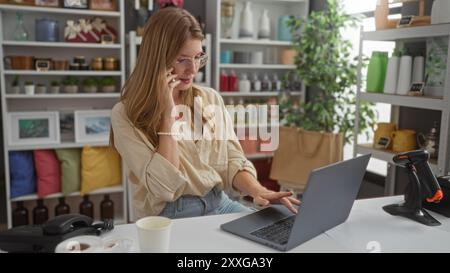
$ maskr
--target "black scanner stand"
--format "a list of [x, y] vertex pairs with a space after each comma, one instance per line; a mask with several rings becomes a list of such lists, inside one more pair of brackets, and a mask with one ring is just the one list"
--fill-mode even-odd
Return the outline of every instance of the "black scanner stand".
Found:
[[408, 164], [406, 167], [408, 171], [409, 180], [410, 182], [406, 190], [405, 197], [405, 202], [401, 204], [395, 204], [384, 206], [383, 210], [392, 215], [405, 217], [421, 223], [428, 226], [438, 226], [442, 224], [431, 216], [427, 211], [422, 208], [422, 199], [421, 184], [417, 174], [416, 168], [412, 165]]

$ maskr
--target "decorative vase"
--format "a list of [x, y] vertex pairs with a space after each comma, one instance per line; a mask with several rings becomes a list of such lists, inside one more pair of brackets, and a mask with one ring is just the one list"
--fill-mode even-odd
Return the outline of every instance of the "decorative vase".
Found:
[[251, 2], [245, 2], [244, 7], [244, 8], [241, 13], [240, 20], [239, 37], [242, 38], [253, 38], [254, 27], [253, 26], [253, 14], [251, 8]]
[[268, 10], [266, 9], [264, 9], [259, 21], [259, 28], [258, 35], [258, 39], [270, 39], [270, 20], [268, 14]]
[[397, 56], [392, 56], [389, 60], [386, 75], [384, 87], [384, 93], [392, 94], [396, 93], [398, 77], [399, 69], [400, 58]]
[[431, 16], [432, 24], [440, 24], [449, 23], [450, 21], [450, 1], [446, 0], [435, 0], [433, 3], [432, 12]]
[[387, 65], [388, 61], [388, 53], [384, 52], [374, 51], [370, 60], [368, 68], [367, 77], [367, 92], [371, 92], [382, 93], [383, 91], [385, 81]]
[[396, 93], [400, 95], [407, 95], [411, 86], [412, 61], [412, 57], [410, 56], [402, 56], [400, 60], [400, 63], [399, 74]]
[[26, 95], [34, 95], [35, 93], [35, 85], [25, 85], [25, 91]]
[[441, 1], [437, 0], [433, 1], [433, 2], [431, 14], [431, 24], [439, 24], [440, 22], [440, 9]]
[[289, 15], [283, 15], [285, 16], [280, 16], [278, 20], [278, 40], [283, 41], [292, 41], [292, 35], [287, 23], [289, 21], [290, 17]]
[[36, 37], [36, 41], [51, 42], [59, 42], [59, 25], [58, 21], [45, 18], [41, 18], [43, 19], [36, 19], [35, 26]]

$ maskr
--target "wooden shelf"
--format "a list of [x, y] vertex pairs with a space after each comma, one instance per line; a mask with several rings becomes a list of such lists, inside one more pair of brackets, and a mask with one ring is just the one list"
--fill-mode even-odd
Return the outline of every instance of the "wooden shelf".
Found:
[[2, 45], [6, 46], [23, 47], [50, 47], [71, 48], [75, 48], [108, 49], [120, 49], [122, 45], [118, 44], [110, 44], [88, 43], [78, 43], [56, 42], [48, 42], [28, 41], [3, 41]]
[[[123, 192], [124, 190], [123, 186], [122, 185], [118, 185], [118, 186], [109, 187], [100, 189], [87, 193], [87, 194], [92, 195], [103, 194], [114, 193]], [[74, 192], [66, 196], [62, 193], [57, 193], [51, 194], [43, 198], [44, 199], [53, 199], [61, 197], [66, 197], [81, 196], [81, 192]], [[37, 200], [39, 195], [35, 194], [30, 194], [32, 195], [27, 195], [11, 199], [11, 202], [24, 201]]]
[[81, 9], [59, 8], [46, 7], [32, 6], [14, 5], [0, 4], [0, 10], [8, 11], [13, 12], [18, 12], [16, 11], [31, 13], [42, 13], [65, 14], [79, 15], [92, 16], [116, 17], [120, 17], [120, 11], [103, 11], [97, 10]]

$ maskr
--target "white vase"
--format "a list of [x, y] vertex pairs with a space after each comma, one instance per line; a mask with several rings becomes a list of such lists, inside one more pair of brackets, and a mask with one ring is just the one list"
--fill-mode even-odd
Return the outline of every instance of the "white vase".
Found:
[[425, 61], [423, 56], [416, 56], [414, 59], [413, 63], [413, 67], [412, 82], [424, 82], [424, 63]]
[[396, 56], [392, 56], [389, 60], [388, 63], [385, 81], [384, 88], [384, 93], [392, 94], [396, 93], [399, 70], [399, 68], [400, 58]]
[[438, 19], [439, 17], [439, 23], [443, 24], [446, 23], [450, 23], [450, 1], [448, 0], [434, 0], [438, 2], [439, 2], [438, 5], [439, 14]]
[[266, 9], [264, 9], [262, 13], [260, 18], [259, 23], [258, 39], [270, 39], [270, 20], [268, 14], [268, 10]]
[[439, 24], [440, 22], [440, 9], [441, 1], [439, 0], [434, 0], [431, 13], [431, 24]]
[[410, 56], [402, 56], [400, 60], [400, 63], [398, 80], [396, 93], [400, 95], [407, 95], [409, 90], [411, 86], [412, 63], [412, 57]]
[[242, 38], [253, 38], [254, 29], [253, 26], [253, 14], [251, 8], [251, 3], [249, 2], [245, 2], [243, 10], [241, 12], [240, 20], [239, 37]]

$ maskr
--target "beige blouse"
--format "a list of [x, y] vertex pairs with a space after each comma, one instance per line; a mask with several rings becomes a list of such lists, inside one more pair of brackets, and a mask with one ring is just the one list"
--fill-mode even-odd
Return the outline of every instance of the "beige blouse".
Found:
[[132, 188], [135, 213], [137, 218], [152, 215], [158, 215], [165, 206], [166, 202], [171, 202], [186, 194], [204, 196], [215, 186], [225, 189], [232, 189], [232, 180], [239, 170], [245, 170], [257, 177], [256, 171], [252, 163], [246, 159], [235, 133], [232, 122], [221, 97], [216, 91], [210, 88], [201, 87], [203, 98], [203, 107], [212, 104], [220, 107], [223, 117], [224, 130], [235, 137], [228, 140], [185, 140], [179, 140], [178, 145], [180, 153], [180, 166], [178, 170], [171, 163], [158, 153], [142, 132], [133, 126], [127, 117], [123, 103], [119, 102], [113, 107], [111, 121], [114, 134], [114, 145], [122, 157], [128, 169], [128, 181]]

